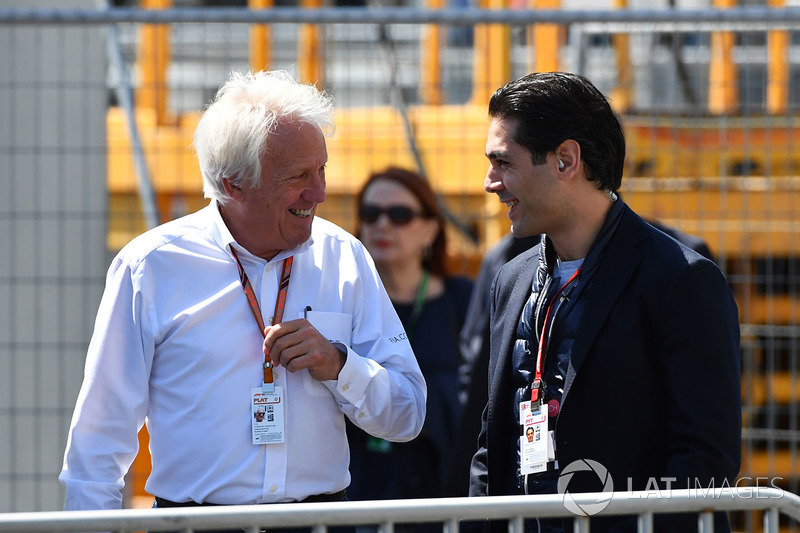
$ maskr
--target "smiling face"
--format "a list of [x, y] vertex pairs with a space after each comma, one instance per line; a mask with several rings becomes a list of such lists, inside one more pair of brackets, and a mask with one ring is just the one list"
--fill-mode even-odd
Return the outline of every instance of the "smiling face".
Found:
[[308, 124], [289, 123], [280, 125], [275, 133], [270, 136], [268, 153], [262, 157], [261, 180], [260, 187], [254, 188], [247, 186], [239, 189], [226, 180], [226, 191], [232, 199], [221, 210], [226, 224], [237, 242], [253, 254], [269, 260], [282, 250], [292, 248], [308, 240], [316, 207], [325, 200], [325, 165], [328, 158], [324, 135], [315, 126]]
[[531, 153], [524, 147], [513, 140], [518, 119], [508, 119], [494, 118], [490, 125], [487, 138], [486, 155], [491, 163], [485, 179], [484, 187], [487, 192], [497, 194], [500, 201], [508, 207], [508, 216], [512, 223], [511, 229], [516, 238], [551, 232], [559, 223], [559, 219], [565, 212], [561, 204], [560, 189], [556, 175], [557, 159], [554, 153], [547, 154], [546, 162], [540, 165], [533, 165]]
[[[377, 265], [401, 264], [408, 261], [417, 261], [421, 263], [424, 249], [432, 244], [438, 231], [438, 225], [435, 220], [416, 216], [405, 224], [396, 224], [391, 222], [388, 216], [384, 211], [374, 223], [360, 222], [359, 233], [362, 241], [369, 251]], [[391, 206], [407, 207], [417, 214], [423, 211], [421, 204], [413, 193], [398, 183], [384, 179], [377, 179], [368, 186], [363, 195], [363, 205], [376, 206], [385, 209]]]

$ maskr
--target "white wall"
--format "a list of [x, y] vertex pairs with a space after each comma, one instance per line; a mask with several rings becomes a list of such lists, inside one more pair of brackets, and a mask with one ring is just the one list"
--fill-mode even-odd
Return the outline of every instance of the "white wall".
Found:
[[[105, 115], [107, 96], [105, 88], [106, 62], [105, 30], [99, 26], [29, 25], [0, 25], [0, 265], [0, 512], [61, 509], [64, 496], [56, 478], [60, 469], [70, 416], [81, 380], [85, 354], [107, 266], [106, 248]], [[94, 0], [0, 0], [0, 9], [24, 7], [94, 8]]]

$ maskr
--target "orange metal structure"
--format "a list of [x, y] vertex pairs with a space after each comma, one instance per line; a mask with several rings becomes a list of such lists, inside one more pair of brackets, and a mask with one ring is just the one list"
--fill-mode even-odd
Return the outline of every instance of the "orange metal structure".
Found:
[[[621, 114], [628, 141], [628, 159], [622, 193], [634, 210], [705, 238], [718, 257], [735, 258], [743, 274], [751, 273], [755, 259], [765, 256], [800, 257], [800, 151], [796, 150], [800, 131], [785, 114], [788, 106], [788, 34], [784, 31], [768, 32], [767, 118], [738, 118], [737, 68], [733, 60], [734, 34], [722, 31], [712, 33], [707, 116], [681, 119], [626, 115], [634, 100], [628, 35], [613, 35], [618, 84], [611, 94], [616, 111]], [[433, 185], [455, 212], [470, 222], [480, 236], [477, 246], [453, 232], [452, 261], [465, 273], [474, 274], [484, 251], [509, 230], [504, 208], [482, 191], [485, 162], [486, 105], [493, 91], [511, 79], [510, 28], [497, 23], [475, 26], [472, 97], [466, 105], [447, 105], [442, 94], [441, 64], [442, 27], [429, 26], [422, 43], [420, 105], [409, 107], [408, 118], [414, 126], [415, 139]], [[174, 116], [167, 107], [166, 74], [170, 59], [168, 27], [145, 25], [141, 28], [138, 67], [142, 77], [136, 95], [138, 124], [162, 215], [166, 218], [204, 206], [197, 163], [189, 147], [200, 112]], [[351, 197], [372, 170], [392, 164], [415, 166], [415, 161], [406, 144], [403, 117], [394, 107], [337, 109], [337, 134], [329, 140], [328, 199], [319, 213], [346, 228], [354, 228]], [[110, 109], [107, 119], [110, 205], [109, 249], [117, 249], [146, 228], [138, 207], [136, 183], [124, 118], [118, 109]], [[794, 323], [800, 314], [798, 302], [788, 296], [762, 294], [746, 283], [734, 287], [743, 324]], [[542, 23], [527, 30], [532, 47], [531, 70], [560, 70], [559, 53], [565, 41], [565, 27]], [[299, 75], [303, 80], [325, 85], [321, 28], [306, 24], [301, 30]], [[772, 456], [771, 462], [756, 453], [746, 456], [743, 471], [753, 476], [779, 473], [788, 478], [796, 475], [788, 454]], [[746, 385], [753, 395], [764, 398], [768, 392], [780, 402], [797, 402], [789, 377], [777, 374]], [[252, 25], [250, 33], [250, 65], [255, 70], [270, 66], [272, 46], [268, 25]], [[146, 433], [142, 431], [142, 450], [131, 472], [132, 496], [142, 496], [149, 465]], [[558, 9], [560, 0], [526, 0], [532, 9]], [[504, 0], [478, 0], [481, 7], [492, 9], [512, 7]], [[155, 9], [170, 7], [171, 0], [142, 0], [142, 6]], [[274, 0], [248, 0], [251, 9], [270, 9]], [[731, 8], [736, 0], [714, 0], [714, 7]], [[302, 0], [302, 5], [310, 9], [321, 5], [321, 0]], [[428, 8], [441, 9], [443, 0], [426, 0]], [[626, 8], [627, 0], [613, 0], [615, 8]], [[746, 167], [748, 176], [731, 178]], [[771, 6], [783, 6], [783, 0], [769, 0]]]

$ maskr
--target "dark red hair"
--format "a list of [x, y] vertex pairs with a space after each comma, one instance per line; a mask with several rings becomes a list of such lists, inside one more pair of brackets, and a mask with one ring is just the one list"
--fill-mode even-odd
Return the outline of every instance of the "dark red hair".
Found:
[[[442, 277], [446, 277], [446, 246], [445, 221], [435, 194], [428, 181], [416, 172], [398, 167], [390, 167], [384, 170], [372, 173], [357, 195], [356, 210], [357, 214], [363, 204], [364, 193], [375, 180], [386, 180], [399, 184], [413, 194], [421, 205], [422, 215], [426, 218], [435, 219], [439, 228], [431, 247], [431, 251], [423, 260], [423, 264], [432, 274]], [[356, 233], [360, 239], [360, 228]]]

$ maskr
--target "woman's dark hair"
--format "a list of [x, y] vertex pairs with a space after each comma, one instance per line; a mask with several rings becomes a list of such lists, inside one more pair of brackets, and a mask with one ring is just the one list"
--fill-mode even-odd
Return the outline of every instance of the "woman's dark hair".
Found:
[[[445, 221], [435, 194], [428, 181], [416, 172], [398, 167], [390, 167], [384, 170], [372, 173], [357, 195], [356, 213], [361, 209], [366, 190], [375, 180], [384, 180], [394, 182], [405, 188], [415, 196], [421, 206], [423, 217], [435, 219], [439, 228], [431, 247], [430, 253], [423, 258], [423, 264], [432, 274], [442, 277], [446, 276], [446, 244]], [[360, 239], [360, 228], [356, 234]]]
[[543, 164], [547, 153], [555, 150], [565, 140], [572, 139], [580, 145], [582, 159], [587, 170], [588, 179], [597, 183], [599, 189], [617, 192], [621, 184], [626, 149], [624, 135], [621, 125], [604, 95], [586, 78], [577, 74], [558, 72], [530, 74], [516, 80], [497, 90], [491, 98], [489, 106], [489, 117], [494, 118], [519, 120], [514, 141], [530, 151], [534, 165]]

